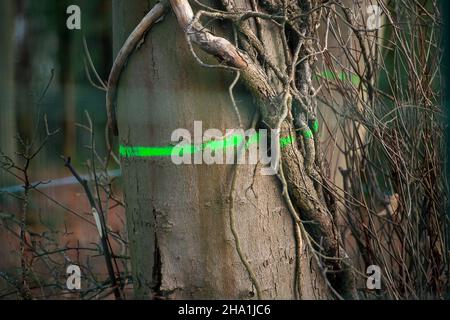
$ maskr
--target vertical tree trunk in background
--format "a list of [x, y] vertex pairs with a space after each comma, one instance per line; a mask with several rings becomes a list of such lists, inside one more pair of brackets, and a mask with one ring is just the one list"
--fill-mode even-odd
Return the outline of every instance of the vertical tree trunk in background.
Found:
[[[122, 162], [129, 240], [136, 298], [160, 296], [171, 298], [224, 298], [247, 299], [254, 296], [255, 290], [237, 253], [229, 222], [229, 196], [232, 165], [174, 165], [169, 157], [161, 158], [123, 158]], [[169, 144], [172, 131], [178, 128], [186, 128], [193, 134], [193, 121], [203, 121], [203, 129], [216, 128], [224, 132], [226, 128], [239, 128], [228, 92], [234, 74], [216, 69], [201, 68], [190, 53], [185, 38], [172, 13], [168, 13], [162, 22], [155, 25], [138, 51], [133, 54], [121, 76], [117, 99], [120, 144], [130, 146], [163, 146]], [[261, 176], [259, 169], [251, 165], [241, 165], [236, 183], [235, 200], [235, 219], [243, 253], [250, 265], [261, 288], [263, 298], [294, 299], [296, 249], [293, 222], [282, 198], [279, 183], [274, 176]], [[115, 0], [113, 6], [114, 49], [115, 55], [129, 34], [149, 9], [148, 0], [135, 1]], [[305, 247], [301, 243], [301, 298], [325, 298], [329, 294]], [[254, 111], [250, 97], [242, 91], [236, 94], [245, 127], [249, 127]], [[214, 62], [202, 55], [204, 61]]]
[[16, 47], [17, 53], [15, 57], [15, 80], [16, 90], [15, 99], [17, 115], [16, 121], [18, 128], [18, 130], [22, 137], [30, 138], [33, 134], [35, 112], [34, 112], [31, 86], [32, 74], [33, 71], [31, 59], [30, 45], [31, 41], [30, 28], [28, 24], [27, 13], [27, 1], [23, 0], [15, 1], [15, 3], [17, 10], [16, 18], [17, 24], [17, 28]]
[[[64, 111], [63, 123], [64, 141], [63, 146], [64, 154], [69, 155], [74, 155], [76, 151], [77, 140], [76, 133], [76, 95], [75, 74], [76, 59], [81, 59], [74, 54], [74, 45], [81, 45], [80, 43], [76, 44], [76, 34], [79, 31], [70, 30], [67, 28], [58, 27], [59, 54], [58, 58], [59, 66], [60, 81], [62, 100]], [[56, 6], [58, 12], [65, 12], [67, 7], [72, 4], [81, 5], [79, 1], [57, 1]], [[67, 15], [59, 15], [59, 26], [65, 26]]]
[[[14, 159], [14, 155], [16, 143], [14, 137], [16, 135], [14, 87], [14, 7], [15, 1], [11, 0], [0, 1], [0, 11], [2, 14], [0, 21], [0, 41], [2, 48], [0, 51], [0, 68], [2, 75], [0, 78], [0, 127], [2, 131], [0, 135], [0, 150], [8, 156]], [[3, 187], [13, 180], [10, 175], [0, 169], [0, 187]]]
[[[15, 0], [5, 0], [0, 2], [0, 42], [1, 46], [0, 55], [0, 68], [1, 72], [0, 81], [0, 151], [15, 161], [16, 144], [15, 135], [17, 134], [16, 125], [16, 120], [14, 88], [14, 8]], [[10, 266], [18, 266], [20, 262], [17, 255], [11, 254], [10, 249], [13, 246], [18, 247], [17, 238], [12, 235], [2, 234], [0, 240], [2, 244], [0, 247], [0, 269], [3, 270]], [[15, 178], [0, 168], [0, 188], [11, 185], [16, 182]], [[0, 211], [7, 211], [11, 205], [16, 201], [9, 196], [4, 194], [0, 194]], [[3, 288], [6, 284], [4, 279], [1, 279], [0, 286]]]
[[[337, 60], [328, 58], [328, 61], [319, 55], [318, 70], [327, 73], [334, 72], [338, 74], [344, 72], [347, 78], [344, 82], [344, 86], [358, 86], [351, 83], [354, 81], [351, 77], [355, 74], [354, 68], [363, 75], [367, 66], [361, 54], [361, 46], [355, 34], [344, 21], [339, 21], [334, 28], [340, 30], [338, 38], [334, 32], [328, 31], [328, 44], [327, 57], [333, 57]], [[332, 111], [329, 106], [319, 103], [320, 114], [322, 119], [322, 123], [326, 124], [326, 129], [321, 131], [322, 136], [321, 138], [326, 161], [329, 163], [330, 175], [330, 179], [338, 186], [337, 191], [341, 198], [345, 197], [343, 191], [344, 187], [343, 178], [341, 173], [338, 168], [356, 170], [356, 168], [349, 168], [345, 153], [341, 150], [346, 150], [345, 139], [341, 127], [345, 127], [350, 132], [354, 130], [352, 121], [348, 120]], [[352, 107], [356, 107], [360, 111], [363, 107], [356, 97], [353, 100], [351, 94], [343, 94], [341, 86], [337, 89], [323, 90], [321, 92], [323, 100], [335, 102], [333, 107], [342, 112]], [[342, 4], [354, 13], [361, 28], [365, 26], [369, 15], [365, 9], [372, 4], [372, 1], [366, 0], [357, 3], [352, 0], [343, 0]], [[376, 58], [372, 62], [374, 64], [377, 58], [375, 49], [377, 40], [375, 32], [367, 32], [364, 36], [364, 44], [371, 58]], [[366, 129], [363, 126], [359, 126], [354, 134], [358, 134], [361, 138], [363, 146], [365, 142]], [[368, 101], [366, 87], [365, 84], [359, 93], [361, 100]], [[327, 25], [322, 23], [320, 29], [321, 38], [325, 39]], [[342, 39], [349, 39], [343, 46]], [[344, 55], [345, 50], [353, 54]], [[358, 61], [349, 61], [349, 57]], [[335, 79], [329, 82], [336, 82], [339, 80]], [[361, 78], [357, 81], [362, 82]]]
[[60, 72], [60, 83], [62, 90], [62, 95], [64, 111], [64, 125], [63, 129], [64, 135], [64, 142], [63, 146], [64, 154], [70, 155], [75, 154], [76, 144], [77, 144], [76, 133], [76, 103], [75, 98], [76, 94], [75, 89], [73, 63], [74, 65], [73, 54], [73, 46], [74, 42], [73, 31], [71, 31], [66, 28], [60, 28], [60, 35], [58, 38], [60, 42], [59, 64]]
[[[381, 57], [377, 48], [380, 44], [384, 28], [364, 33], [362, 44], [359, 41], [354, 31], [350, 28], [345, 20], [338, 20], [328, 32], [328, 48], [326, 54], [320, 55], [317, 65], [318, 72], [327, 73], [345, 74], [345, 80], [327, 79], [330, 86], [322, 89], [320, 93], [321, 99], [333, 102], [332, 107], [339, 112], [334, 112], [329, 106], [319, 102], [318, 106], [321, 118], [321, 143], [325, 161], [328, 163], [329, 177], [334, 184], [336, 193], [340, 199], [346, 199], [347, 195], [351, 193], [350, 181], [356, 181], [355, 176], [360, 174], [362, 162], [356, 165], [353, 160], [361, 158], [361, 154], [365, 151], [367, 138], [367, 131], [365, 126], [352, 119], [341, 116], [353, 108], [364, 115], [364, 109], [374, 104], [370, 101], [366, 83], [361, 79], [357, 79], [357, 83], [354, 83], [353, 75], [358, 74], [364, 75], [368, 65], [362, 55], [362, 45], [363, 45], [369, 57], [372, 68], [379, 68], [377, 61]], [[362, 271], [374, 262], [359, 260], [360, 252], [358, 247], [350, 235], [348, 222], [352, 220], [357, 213], [358, 208], [354, 208], [344, 201], [338, 203], [337, 223], [342, 234], [347, 252], [353, 261], [360, 261]], [[351, 0], [343, 0], [342, 4], [353, 13], [355, 21], [362, 29], [366, 27], [369, 17], [373, 12], [367, 8], [377, 2], [366, 0], [358, 2]], [[322, 23], [320, 29], [320, 38], [324, 40], [327, 33], [327, 23]], [[350, 148], [348, 136], [359, 136], [353, 141], [357, 144]], [[360, 278], [359, 286], [364, 286], [365, 278]], [[383, 17], [379, 16], [381, 27]], [[336, 8], [344, 16], [342, 9]], [[347, 177], [344, 184], [344, 173]], [[371, 82], [376, 79], [372, 75]], [[343, 39], [348, 39], [344, 44]]]

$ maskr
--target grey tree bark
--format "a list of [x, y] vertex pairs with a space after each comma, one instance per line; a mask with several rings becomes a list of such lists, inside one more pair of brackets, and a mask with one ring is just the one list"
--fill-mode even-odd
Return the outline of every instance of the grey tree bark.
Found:
[[[136, 298], [219, 298], [248, 299], [256, 296], [255, 287], [237, 252], [235, 239], [230, 229], [230, 186], [233, 169], [232, 165], [174, 165], [169, 158], [122, 158], [128, 233]], [[216, 128], [224, 132], [226, 128], [239, 128], [228, 91], [234, 75], [228, 71], [201, 67], [191, 55], [184, 35], [173, 14], [169, 12], [162, 22], [156, 24], [138, 50], [133, 54], [121, 76], [117, 96], [118, 123], [120, 144], [131, 146], [161, 146], [169, 144], [172, 131], [184, 127], [193, 133], [193, 121], [202, 121], [204, 129]], [[261, 299], [289, 299], [297, 297], [309, 299], [330, 297], [330, 293], [301, 238], [296, 246], [293, 220], [281, 195], [281, 186], [275, 176], [261, 176], [258, 169], [251, 165], [239, 166], [233, 203], [236, 229], [243, 254], [253, 272], [261, 291]], [[151, 7], [147, 1], [114, 0], [113, 4], [114, 50], [116, 54], [129, 34]], [[248, 129], [255, 111], [252, 98], [244, 88], [237, 88], [236, 95], [244, 125]], [[275, 57], [280, 47], [273, 38], [272, 50]], [[208, 55], [198, 53], [204, 61], [214, 62]], [[219, 34], [228, 34], [228, 40], [233, 37], [225, 30], [214, 30]], [[300, 269], [296, 271], [296, 252], [300, 258]], [[274, 37], [268, 29], [262, 31], [266, 37]], [[301, 291], [295, 292], [297, 280]]]

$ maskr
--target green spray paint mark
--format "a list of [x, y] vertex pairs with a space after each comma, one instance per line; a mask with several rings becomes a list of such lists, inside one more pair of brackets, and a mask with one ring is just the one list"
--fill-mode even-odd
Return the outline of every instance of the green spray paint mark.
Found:
[[174, 147], [172, 146], [160, 147], [153, 147], [131, 146], [126, 146], [120, 145], [119, 150], [119, 152], [120, 156], [125, 157], [143, 157], [166, 156], [170, 156], [172, 153]]
[[319, 123], [317, 119], [315, 119], [312, 124], [312, 129], [313, 133], [316, 133], [314, 134], [318, 133], [319, 129]]
[[303, 130], [303, 137], [306, 139], [312, 139], [313, 135], [311, 130], [310, 129], [307, 129]]
[[[181, 156], [185, 154], [194, 154], [206, 149], [213, 151], [221, 150], [232, 147], [233, 148], [242, 144], [244, 137], [240, 134], [235, 134], [222, 140], [213, 141], [209, 141], [198, 146], [191, 144], [180, 145], [172, 146], [173, 145], [159, 147], [129, 146], [120, 145], [119, 152], [121, 157], [170, 157], [173, 153]], [[245, 145], [245, 149], [248, 149], [250, 145], [258, 143], [260, 138], [258, 133], [251, 135]], [[280, 138], [280, 147], [283, 148], [295, 141], [295, 138], [288, 136]]]
[[351, 74], [349, 77], [347, 73], [346, 73], [342, 71], [338, 73], [337, 74], [330, 70], [325, 70], [315, 76], [316, 80], [318, 78], [324, 78], [328, 80], [334, 80], [338, 79], [342, 81], [350, 80], [353, 85], [358, 86], [360, 82], [360, 80], [359, 76], [355, 74]]
[[284, 137], [280, 138], [280, 148], [282, 148], [286, 147], [286, 146], [291, 144], [294, 143], [295, 140], [296, 139], [291, 136], [286, 136], [288, 137]]

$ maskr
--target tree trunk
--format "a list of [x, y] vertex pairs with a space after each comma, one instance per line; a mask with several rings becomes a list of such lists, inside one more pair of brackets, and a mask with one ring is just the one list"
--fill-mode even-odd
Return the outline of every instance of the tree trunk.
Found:
[[[76, 127], [74, 124], [76, 123], [76, 95], [75, 72], [76, 54], [74, 54], [74, 48], [76, 44], [76, 34], [74, 31], [67, 28], [58, 28], [59, 49], [60, 48], [58, 59], [59, 69], [61, 73], [59, 81], [64, 112], [63, 134], [64, 140], [63, 145], [64, 155], [75, 155], [77, 142]], [[65, 12], [66, 8], [71, 4], [77, 4], [72, 1], [61, 1], [56, 4], [57, 11], [61, 12]], [[67, 17], [67, 15], [61, 15], [58, 20], [60, 25], [65, 25]]]
[[[15, 161], [16, 144], [15, 135], [17, 134], [16, 125], [16, 120], [14, 86], [14, 0], [0, 1], [0, 10], [2, 17], [0, 20], [0, 41], [2, 48], [0, 51], [0, 70], [2, 70], [2, 75], [0, 78], [0, 126], [1, 130], [0, 139], [0, 165], [8, 164], [10, 162], [1, 157], [4, 155]], [[2, 234], [1, 237], [2, 246], [0, 248], [0, 254], [1, 258], [0, 267], [3, 271], [10, 266], [17, 266], [21, 263], [18, 255], [12, 255], [10, 251], [10, 244], [17, 244], [17, 238], [7, 234]], [[6, 194], [0, 193], [0, 212], [8, 210], [16, 204], [16, 200]], [[0, 167], [0, 189], [16, 183], [15, 178]], [[0, 281], [0, 287], [4, 288], [6, 285], [5, 279]]]
[[[275, 176], [263, 176], [255, 165], [239, 165], [233, 201], [235, 226], [243, 257], [250, 267], [245, 267], [237, 251], [236, 242], [230, 228], [230, 193], [233, 165], [174, 165], [169, 157], [122, 158], [128, 233], [136, 298], [213, 298], [248, 299], [256, 296], [255, 279], [260, 289], [260, 298], [273, 299], [288, 299], [299, 297], [304, 299], [325, 298], [331, 296], [302, 239], [296, 245], [293, 220], [281, 195], [281, 186]], [[232, 72], [201, 67], [190, 53], [185, 37], [172, 13], [168, 13], [162, 22], [157, 23], [145, 39], [145, 43], [131, 57], [121, 76], [117, 98], [119, 143], [126, 146], [164, 146], [170, 144], [171, 133], [178, 128], [185, 128], [192, 133], [194, 121], [203, 121], [203, 129], [216, 128], [225, 133], [226, 128], [239, 128], [228, 91], [234, 76]], [[114, 52], [118, 51], [132, 30], [149, 10], [148, 0], [136, 1], [115, 0], [113, 4]], [[244, 125], [247, 129], [255, 112], [252, 98], [243, 88], [238, 88], [236, 95]], [[301, 258], [299, 272], [295, 273], [297, 252]], [[215, 62], [200, 52], [201, 59], [210, 63]], [[300, 292], [296, 293], [296, 273], [299, 277]], [[250, 279], [249, 273], [254, 273], [254, 280]], [[224, 30], [214, 30], [219, 34]]]
[[[16, 150], [14, 137], [17, 133], [16, 129], [14, 89], [14, 5], [15, 1], [9, 0], [0, 2], [0, 12], [2, 12], [2, 17], [0, 20], [0, 42], [2, 45], [2, 50], [0, 50], [0, 70], [2, 70], [2, 75], [0, 78], [0, 108], [1, 112], [0, 121], [0, 127], [2, 131], [0, 135], [0, 151], [14, 160], [14, 154]], [[3, 187], [15, 180], [12, 177], [12, 176], [0, 169], [0, 187]]]

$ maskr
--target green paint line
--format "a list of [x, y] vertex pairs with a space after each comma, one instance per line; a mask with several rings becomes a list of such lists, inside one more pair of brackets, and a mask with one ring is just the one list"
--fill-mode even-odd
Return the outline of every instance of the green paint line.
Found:
[[172, 154], [173, 146], [161, 147], [153, 147], [131, 146], [133, 147], [120, 145], [119, 150], [119, 152], [120, 156], [125, 157], [142, 157], [165, 156], [169, 156]]
[[[200, 146], [196, 146], [192, 144], [187, 144], [183, 145], [155, 147], [137, 146], [128, 146], [120, 145], [119, 150], [120, 157], [169, 157], [173, 154], [177, 154], [181, 156], [185, 154], [192, 154], [200, 152], [203, 150], [208, 149], [212, 151], [222, 150], [227, 148], [234, 147], [241, 145], [244, 139], [243, 135], [235, 134], [223, 140], [205, 142]], [[249, 137], [248, 141], [244, 144], [246, 149], [251, 145], [259, 142], [259, 132]], [[282, 148], [294, 142], [295, 138], [289, 136], [280, 138], [280, 147]]]
[[336, 74], [333, 71], [329, 70], [325, 70], [321, 72], [317, 74], [316, 74], [315, 78], [324, 78], [328, 80], [334, 80], [338, 79], [342, 81], [350, 80], [353, 85], [358, 86], [360, 82], [360, 80], [359, 76], [355, 74], [351, 74], [349, 77], [347, 73], [346, 73], [342, 71]]
[[294, 143], [295, 140], [296, 139], [291, 136], [286, 136], [288, 137], [284, 137], [280, 138], [280, 148], [282, 148], [286, 147], [286, 146], [291, 144]]
[[312, 139], [313, 135], [311, 130], [309, 129], [304, 129], [302, 133], [304, 138], [307, 139]]
[[314, 134], [318, 133], [319, 129], [319, 123], [317, 119], [315, 119], [312, 124], [312, 130]]

